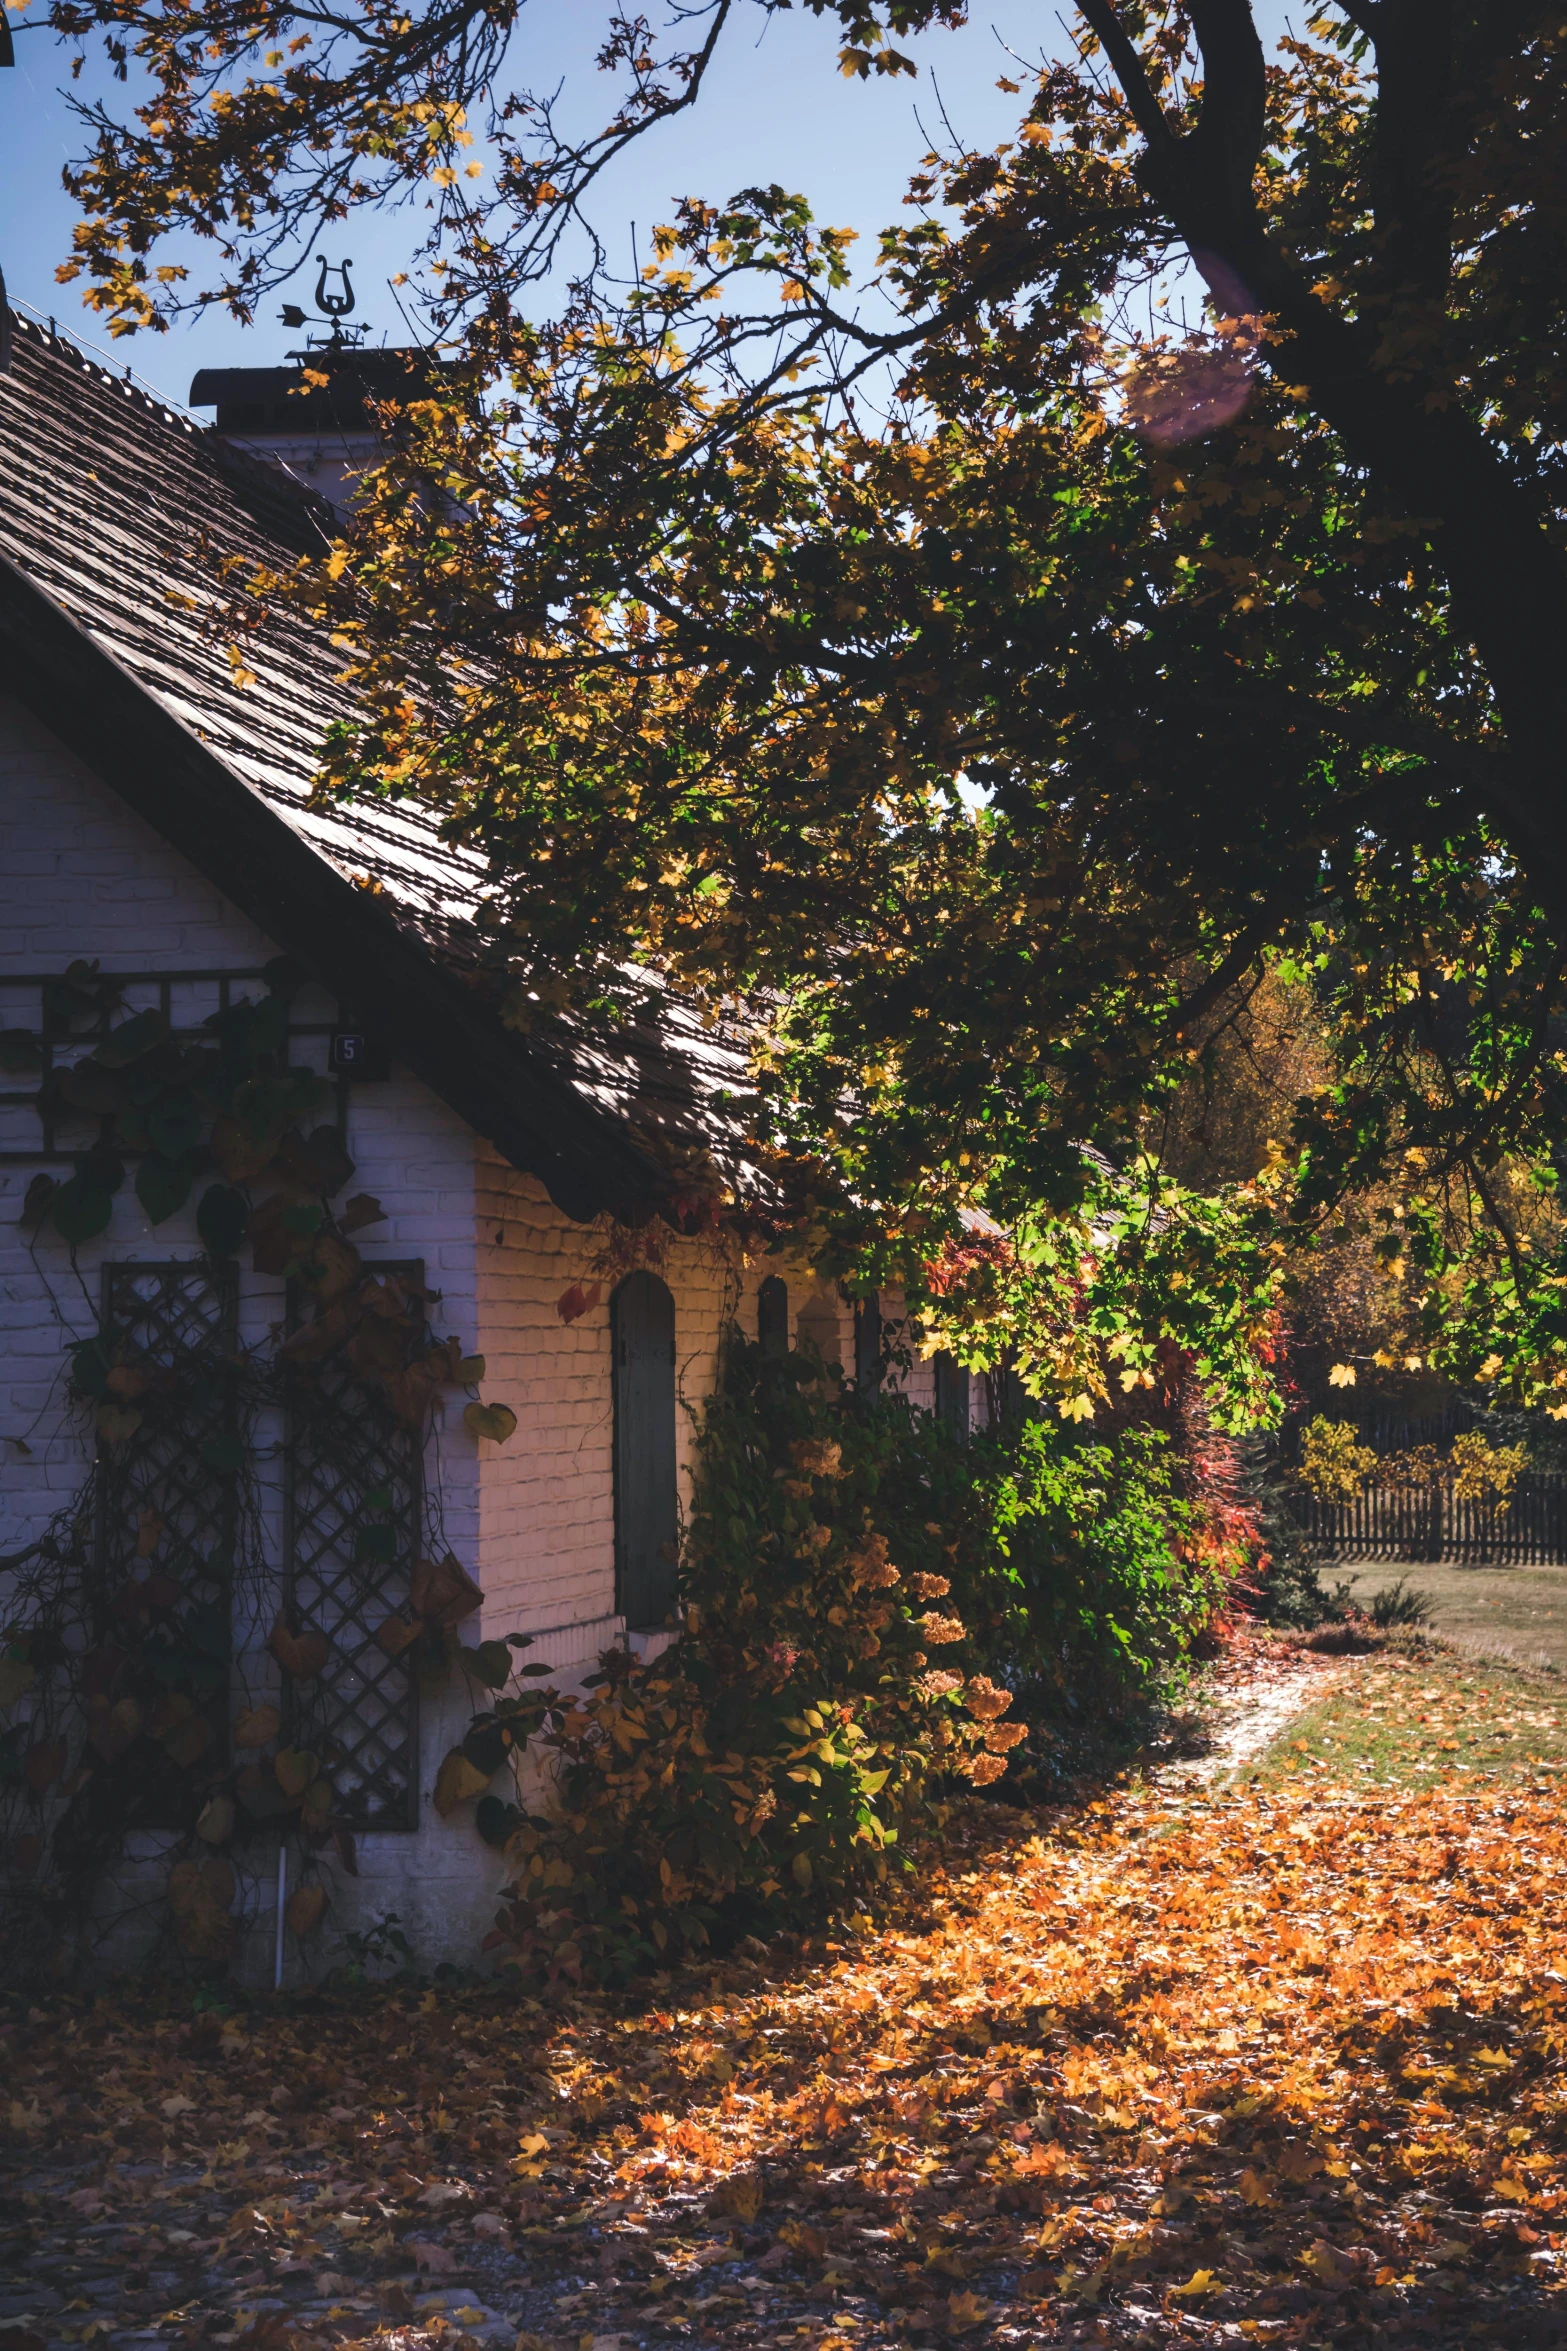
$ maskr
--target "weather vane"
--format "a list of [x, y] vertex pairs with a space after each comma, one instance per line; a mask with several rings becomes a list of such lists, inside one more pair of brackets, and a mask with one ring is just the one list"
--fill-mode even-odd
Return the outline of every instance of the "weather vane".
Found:
[[[343, 320], [355, 310], [356, 300], [349, 275], [353, 262], [347, 258], [334, 266], [322, 255], [314, 298], [316, 310], [331, 322], [331, 334], [324, 338], [309, 338], [308, 351], [339, 351], [357, 347], [367, 330], [362, 324], [344, 329]], [[294, 304], [285, 304], [280, 313], [282, 323], [293, 330], [312, 324], [304, 309]], [[329, 289], [328, 279], [334, 276], [341, 280], [341, 291]]]

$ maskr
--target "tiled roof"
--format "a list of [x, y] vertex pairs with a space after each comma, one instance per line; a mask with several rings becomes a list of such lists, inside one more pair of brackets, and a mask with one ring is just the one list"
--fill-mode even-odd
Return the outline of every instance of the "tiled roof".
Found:
[[[271, 565], [320, 545], [331, 530], [331, 513], [274, 467], [248, 457], [15, 313], [10, 368], [0, 375], [0, 553], [227, 769], [280, 825], [347, 881], [379, 884], [374, 905], [448, 977], [476, 977], [471, 921], [484, 871], [479, 859], [441, 840], [434, 817], [411, 802], [312, 808], [311, 789], [325, 728], [342, 707], [338, 658], [324, 634], [291, 615], [274, 613], [249, 634], [225, 627], [224, 558]], [[744, 1053], [675, 1004], [666, 1005], [655, 1028], [505, 1041], [534, 1084], [562, 1090], [590, 1121], [605, 1118], [652, 1144], [648, 1174], [656, 1190], [660, 1165], [705, 1144], [737, 1180]], [[255, 682], [238, 686], [227, 647], [233, 640]]]

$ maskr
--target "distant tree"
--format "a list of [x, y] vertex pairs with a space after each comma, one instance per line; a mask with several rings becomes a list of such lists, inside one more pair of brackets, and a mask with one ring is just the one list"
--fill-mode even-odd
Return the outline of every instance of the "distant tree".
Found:
[[[1503, 1167], [1551, 1181], [1563, 1117], [1560, 988], [1567, 939], [1563, 311], [1567, 26], [1529, 0], [1339, 0], [1266, 55], [1247, 0], [1080, 6], [1072, 55], [1019, 80], [1019, 130], [995, 152], [929, 156], [878, 256], [880, 304], [851, 297], [848, 241], [779, 187], [678, 204], [633, 287], [614, 285], [598, 251], [547, 325], [522, 314], [615, 152], [698, 96], [740, 0], [682, 9], [664, 50], [644, 20], [607, 15], [603, 60], [622, 96], [603, 132], [575, 141], [544, 100], [502, 90], [514, 5], [352, 6], [331, 15], [213, 0], [53, 0], [63, 33], [108, 36], [154, 83], [132, 116], [93, 107], [76, 263], [119, 328], [213, 297], [246, 315], [308, 221], [421, 189], [432, 201], [427, 315], [453, 362], [438, 394], [408, 405], [355, 530], [306, 592], [347, 642], [356, 700], [331, 749], [329, 789], [432, 794], [493, 861], [488, 935], [516, 1018], [562, 999], [624, 996], [627, 961], [652, 964], [714, 1003], [774, 996], [777, 1131], [841, 1210], [865, 1265], [922, 1248], [976, 1203], [1010, 1223], [1098, 1195], [1103, 1166], [1134, 1168], [1209, 1016], [1268, 961], [1322, 1005], [1334, 1071], [1299, 1107], [1281, 1207], [1307, 1230], [1349, 1190], [1381, 1187], [1384, 1258], [1404, 1260], [1410, 1327], [1471, 1374], [1496, 1359], [1532, 1398], [1567, 1388], [1566, 1270], [1510, 1214]], [[847, 72], [902, 72], [898, 38], [965, 12], [934, 0], [806, 0], [841, 23]], [[158, 241], [181, 226], [215, 239], [225, 267], [192, 297]], [[489, 179], [468, 180], [468, 118], [483, 108]], [[1172, 324], [1199, 281], [1205, 323]]]

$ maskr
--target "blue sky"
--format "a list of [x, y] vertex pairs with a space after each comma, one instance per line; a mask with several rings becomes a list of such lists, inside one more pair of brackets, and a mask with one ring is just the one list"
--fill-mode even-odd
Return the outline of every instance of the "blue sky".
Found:
[[[836, 71], [836, 27], [800, 13], [740, 21], [698, 109], [638, 144], [600, 188], [595, 217], [612, 254], [630, 258], [630, 223], [644, 231], [686, 193], [721, 198], [748, 183], [778, 181], [806, 192], [819, 219], [858, 229], [865, 241], [897, 214], [904, 181], [927, 144], [920, 121], [938, 133], [941, 103], [964, 144], [990, 144], [1005, 136], [1020, 102], [995, 90], [997, 75], [1016, 71], [1004, 43], [1028, 60], [1065, 42], [1061, 13], [1035, 0], [979, 0], [971, 26], [957, 34], [934, 32], [911, 44], [920, 77], [847, 82]], [[78, 339], [107, 344], [105, 330], [81, 307], [79, 287], [57, 287], [53, 268], [69, 249], [74, 210], [60, 186], [60, 169], [80, 139], [65, 96], [67, 56], [47, 35], [17, 26], [17, 70], [0, 75], [0, 261], [10, 293], [51, 314]], [[606, 111], [606, 85], [591, 63], [607, 10], [596, 0], [525, 0], [513, 49], [516, 83], [542, 89], [562, 81], [561, 119], [586, 130], [598, 127]], [[113, 347], [113, 358], [174, 400], [183, 401], [200, 365], [275, 364], [295, 338], [277, 323], [273, 302], [250, 330], [217, 315], [159, 336], [140, 334]], [[398, 317], [385, 281], [405, 264], [421, 233], [421, 214], [367, 214], [328, 232], [320, 248], [334, 261], [349, 254], [371, 340], [399, 339]]]

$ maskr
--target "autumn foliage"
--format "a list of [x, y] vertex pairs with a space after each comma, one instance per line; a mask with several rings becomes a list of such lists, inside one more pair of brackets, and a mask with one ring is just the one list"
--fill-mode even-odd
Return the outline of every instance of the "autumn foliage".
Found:
[[[746, 2347], [787, 2334], [813, 2351], [858, 2339], [1089, 2340], [1133, 2351], [1201, 2338], [1545, 2351], [1562, 2339], [1560, 2263], [1567, 2234], [1567, 1988], [1560, 1982], [1567, 1876], [1557, 1792], [1525, 1777], [1484, 1784], [1451, 1773], [1416, 1794], [1296, 1776], [1259, 1790], [1141, 1787], [1036, 1819], [983, 1806], [958, 1817], [914, 1898], [802, 1947], [793, 1941], [660, 1975], [643, 2003], [559, 1987], [549, 2003], [454, 1983], [442, 1993], [409, 1981], [219, 2008], [64, 2001], [0, 2032], [10, 2117], [4, 2157], [44, 2285], [83, 2278], [75, 2242], [92, 2245], [84, 2297], [143, 2311], [255, 2345], [494, 2343], [703, 2335]], [[1433, 1667], [1390, 1660], [1338, 1671], [1348, 1704], [1424, 1697]]]

